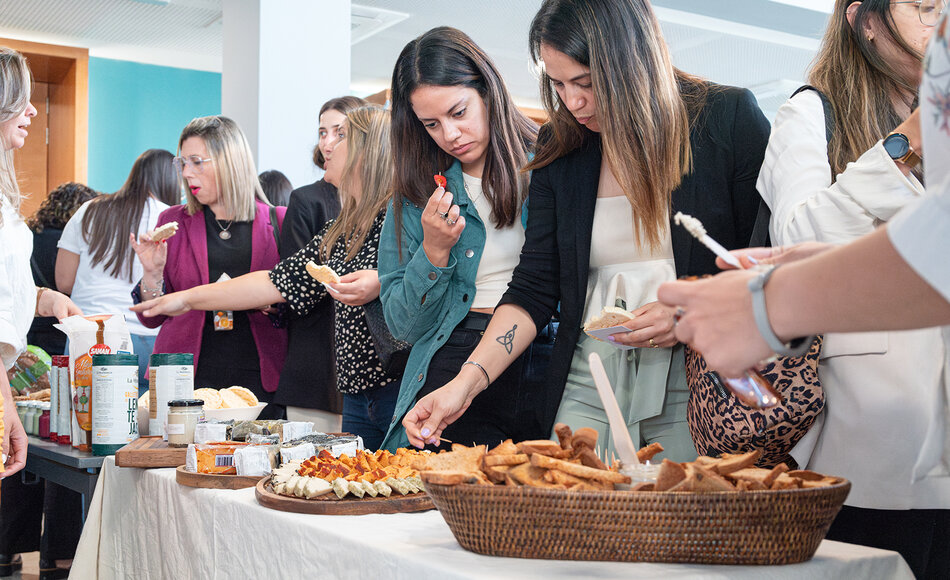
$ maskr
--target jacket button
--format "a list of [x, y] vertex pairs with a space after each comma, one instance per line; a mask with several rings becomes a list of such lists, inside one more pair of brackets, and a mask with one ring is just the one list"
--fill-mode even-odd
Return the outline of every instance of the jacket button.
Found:
[[437, 279], [438, 276], [436, 272], [431, 272], [428, 274], [428, 278], [433, 281]]
[[467, 249], [465, 252], [465, 256], [468, 258], [472, 258], [474, 255], [474, 250], [470, 249]]
[[469, 296], [468, 294], [464, 294], [462, 300], [463, 298], [463, 302], [467, 302], [469, 298]]
[[417, 378], [417, 379], [420, 383], [424, 378], [424, 374], [422, 374], [420, 373]]
[[395, 424], [397, 422], [398, 418], [395, 414], [392, 419], [391, 424]]

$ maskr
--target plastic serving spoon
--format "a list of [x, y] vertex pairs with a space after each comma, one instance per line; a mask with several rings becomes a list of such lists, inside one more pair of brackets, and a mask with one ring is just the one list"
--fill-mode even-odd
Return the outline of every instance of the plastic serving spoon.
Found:
[[618, 456], [625, 467], [636, 466], [640, 464], [635, 447], [629, 434], [626, 423], [623, 417], [601, 360], [597, 353], [589, 353], [589, 366], [596, 387], [603, 404], [609, 422], [612, 440]]

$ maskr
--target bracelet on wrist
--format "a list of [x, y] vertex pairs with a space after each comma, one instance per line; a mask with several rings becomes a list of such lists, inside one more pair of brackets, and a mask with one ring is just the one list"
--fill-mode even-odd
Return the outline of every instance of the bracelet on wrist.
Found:
[[164, 282], [162, 278], [159, 279], [154, 288], [147, 287], [145, 283], [143, 278], [139, 284], [143, 296], [148, 295], [150, 299], [154, 299], [164, 294]]
[[469, 360], [469, 361], [464, 362], [462, 366], [468, 365], [472, 365], [476, 367], [481, 371], [484, 376], [486, 380], [486, 387], [491, 384], [491, 380], [487, 371], [482, 365], [477, 362]]
[[752, 296], [753, 313], [757, 328], [769, 347], [778, 355], [789, 357], [799, 357], [804, 355], [810, 347], [815, 337], [811, 336], [797, 338], [787, 343], [782, 342], [775, 333], [769, 320], [764, 291], [766, 285], [777, 267], [771, 265], [760, 269], [760, 273], [748, 282], [748, 287]]

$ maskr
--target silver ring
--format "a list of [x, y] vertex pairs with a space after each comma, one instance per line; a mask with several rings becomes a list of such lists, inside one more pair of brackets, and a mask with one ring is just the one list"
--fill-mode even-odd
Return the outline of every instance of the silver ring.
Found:
[[442, 219], [447, 221], [448, 219], [449, 213], [447, 212], [438, 212], [439, 217], [443, 218]]
[[445, 221], [449, 226], [451, 226], [455, 225], [456, 222], [457, 221], [452, 219], [446, 218]]

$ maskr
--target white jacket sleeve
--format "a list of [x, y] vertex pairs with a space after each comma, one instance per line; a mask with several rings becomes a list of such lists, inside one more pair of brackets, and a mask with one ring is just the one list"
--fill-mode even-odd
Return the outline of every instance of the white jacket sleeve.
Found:
[[843, 243], [864, 235], [888, 220], [909, 202], [923, 194], [923, 187], [914, 176], [905, 177], [888, 155], [880, 141], [853, 162], [831, 183], [832, 172], [828, 158], [824, 113], [820, 97], [813, 91], [804, 91], [785, 103], [778, 111], [758, 180], [758, 190], [773, 212], [769, 230], [774, 244], [789, 244], [812, 240], [834, 243]]

